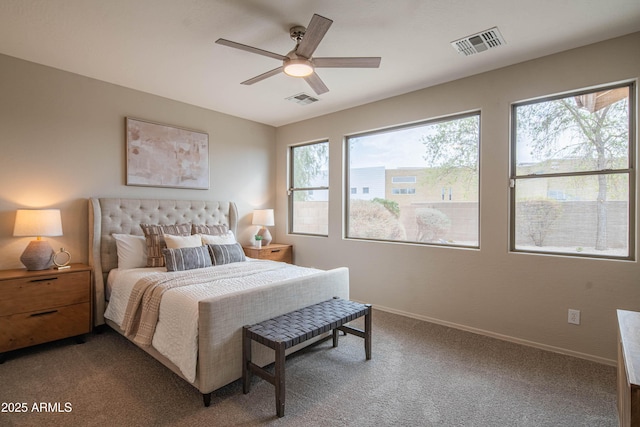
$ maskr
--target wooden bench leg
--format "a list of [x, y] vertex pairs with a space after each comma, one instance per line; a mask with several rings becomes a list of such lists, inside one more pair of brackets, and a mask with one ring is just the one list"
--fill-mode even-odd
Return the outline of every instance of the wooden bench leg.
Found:
[[276, 412], [278, 417], [284, 417], [285, 401], [285, 343], [279, 342], [276, 349], [275, 366]]
[[243, 393], [245, 394], [249, 393], [250, 389], [251, 376], [251, 372], [248, 367], [251, 360], [251, 338], [248, 336], [246, 326], [243, 330], [243, 345], [242, 350], [243, 356], [242, 371]]
[[335, 328], [337, 329], [333, 329], [332, 333], [333, 337], [333, 347], [337, 347], [338, 345], [338, 337], [339, 329]]

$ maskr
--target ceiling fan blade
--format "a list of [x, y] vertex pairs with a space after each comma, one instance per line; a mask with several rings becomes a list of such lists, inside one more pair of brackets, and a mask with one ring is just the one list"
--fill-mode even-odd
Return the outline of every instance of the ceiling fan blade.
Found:
[[310, 58], [327, 32], [333, 21], [329, 19], [316, 14], [314, 14], [307, 28], [303, 38], [296, 50], [296, 54], [306, 58]]
[[276, 59], [283, 60], [287, 59], [287, 57], [282, 55], [264, 50], [250, 46], [235, 42], [220, 38], [215, 43], [234, 48], [257, 54], [269, 57]]
[[283, 68], [282, 66], [266, 72], [253, 78], [247, 80], [241, 83], [241, 84], [246, 85], [251, 85], [255, 83], [259, 82], [265, 79], [278, 74], [282, 72]]
[[329, 91], [328, 87], [324, 83], [315, 72], [310, 75], [304, 78], [306, 82], [307, 82], [317, 95], [323, 94]]
[[376, 68], [380, 67], [381, 57], [323, 57], [321, 58], [313, 58], [313, 63], [315, 67], [320, 68]]

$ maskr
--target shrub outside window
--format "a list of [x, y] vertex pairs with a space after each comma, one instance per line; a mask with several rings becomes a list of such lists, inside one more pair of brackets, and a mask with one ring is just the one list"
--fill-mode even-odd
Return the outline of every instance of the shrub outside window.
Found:
[[289, 233], [328, 236], [328, 198], [329, 194], [328, 177], [328, 141], [318, 142], [290, 147], [290, 173], [288, 194], [289, 198]]
[[350, 191], [346, 191], [346, 238], [357, 239], [468, 247], [479, 247], [479, 168], [480, 112], [474, 112], [378, 131], [349, 136], [346, 139], [347, 156], [346, 169], [346, 189], [366, 186], [369, 190], [367, 194]]
[[634, 259], [635, 212], [634, 135], [635, 124], [634, 97], [635, 89], [632, 83], [514, 104], [512, 108], [511, 215], [511, 251], [534, 252], [608, 258]]

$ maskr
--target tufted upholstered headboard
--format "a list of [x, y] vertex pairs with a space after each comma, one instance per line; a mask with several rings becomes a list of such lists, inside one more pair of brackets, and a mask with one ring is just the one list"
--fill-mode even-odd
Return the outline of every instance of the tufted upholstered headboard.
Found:
[[238, 215], [236, 205], [232, 202], [193, 200], [135, 199], [113, 198], [90, 198], [89, 203], [89, 263], [93, 267], [94, 311], [94, 325], [100, 325], [104, 323], [105, 298], [104, 287], [109, 271], [117, 266], [116, 244], [112, 234], [117, 233], [143, 235], [140, 224], [144, 223], [153, 224], [172, 224], [191, 223], [199, 225], [227, 225], [237, 236], [237, 227]]

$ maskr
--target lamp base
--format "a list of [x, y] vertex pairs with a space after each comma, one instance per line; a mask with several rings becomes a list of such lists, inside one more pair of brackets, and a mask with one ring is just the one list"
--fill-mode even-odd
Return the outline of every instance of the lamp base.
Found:
[[35, 240], [30, 242], [21, 256], [20, 259], [27, 269], [28, 270], [44, 270], [49, 268], [52, 264], [54, 252], [51, 246], [47, 241], [41, 240]]
[[267, 246], [271, 243], [272, 239], [272, 237], [269, 231], [266, 227], [262, 227], [258, 230], [257, 235], [263, 236], [262, 242], [262, 246]]

